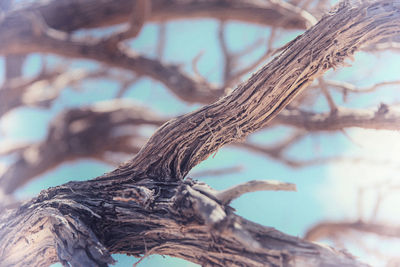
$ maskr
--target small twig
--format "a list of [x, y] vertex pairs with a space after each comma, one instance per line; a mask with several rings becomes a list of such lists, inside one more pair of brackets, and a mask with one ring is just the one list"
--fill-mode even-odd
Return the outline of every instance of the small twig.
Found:
[[338, 110], [338, 109], [332, 97], [329, 92], [326, 84], [323, 78], [321, 76], [319, 79], [318, 77], [318, 82], [321, 89], [328, 103], [330, 110], [331, 114], [336, 114]]
[[259, 65], [269, 58], [272, 55], [279, 51], [273, 49], [273, 43], [276, 37], [276, 28], [272, 28], [271, 31], [270, 35], [267, 42], [267, 49], [264, 54], [255, 61], [249, 65], [237, 71], [233, 74], [231, 75], [230, 80], [231, 81], [227, 82], [226, 86], [229, 86], [239, 79], [244, 75], [245, 75], [254, 69]]
[[121, 86], [117, 93], [115, 97], [118, 98], [122, 98], [125, 93], [130, 89], [132, 85], [136, 83], [140, 80], [141, 76], [138, 75], [131, 80], [127, 80], [122, 82]]
[[379, 189], [377, 199], [375, 203], [374, 208], [371, 214], [370, 221], [371, 222], [375, 221], [377, 218], [378, 213], [381, 206], [381, 204], [384, 198], [382, 193]]
[[222, 53], [224, 57], [225, 62], [224, 67], [224, 71], [223, 82], [224, 86], [222, 87], [226, 87], [226, 83], [230, 80], [231, 75], [233, 66], [233, 57], [229, 51], [228, 46], [226, 42], [225, 35], [225, 22], [221, 21], [219, 25], [218, 32], [218, 38]]
[[328, 85], [333, 88], [335, 89], [339, 89], [343, 91], [343, 93], [349, 93], [347, 92], [354, 93], [369, 93], [373, 92], [377, 90], [381, 87], [395, 85], [400, 85], [400, 81], [399, 80], [395, 81], [390, 81], [380, 82], [373, 85], [369, 87], [359, 88], [358, 88], [354, 85], [350, 83], [346, 82], [331, 80], [325, 80], [326, 85]]
[[341, 129], [340, 132], [351, 142], [355, 145], [362, 148], [363, 146], [352, 138], [347, 132], [345, 129]]
[[144, 25], [146, 20], [150, 13], [151, 9], [151, 1], [145, 0], [135, 0], [133, 7], [129, 20], [129, 24], [127, 28], [108, 37], [102, 40], [102, 43], [106, 43], [110, 48], [115, 48], [118, 44], [120, 42], [127, 39], [137, 37]]
[[243, 183], [219, 192], [215, 196], [222, 204], [227, 205], [233, 200], [237, 198], [246, 193], [260, 191], [296, 191], [296, 185], [294, 184], [277, 181], [270, 180], [266, 181], [253, 180], [248, 182]]
[[165, 47], [166, 43], [166, 25], [165, 23], [161, 23], [158, 28], [158, 40], [157, 44], [156, 51], [157, 58], [161, 61], [162, 61], [164, 54]]
[[204, 53], [204, 51], [201, 51], [193, 58], [192, 63], [192, 69], [197, 78], [199, 78], [202, 82], [207, 83], [207, 79], [201, 74], [197, 66], [198, 66], [198, 61], [200, 60]]

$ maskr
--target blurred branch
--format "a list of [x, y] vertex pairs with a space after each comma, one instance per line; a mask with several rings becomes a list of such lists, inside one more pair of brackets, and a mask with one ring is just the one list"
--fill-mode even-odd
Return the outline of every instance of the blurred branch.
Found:
[[106, 151], [124, 152], [132, 155], [138, 152], [145, 141], [137, 132], [139, 125], [151, 125], [160, 126], [165, 120], [154, 113], [142, 107], [134, 106], [129, 102], [118, 100], [96, 104], [90, 107], [71, 109], [64, 112], [52, 120], [47, 136], [43, 142], [26, 146], [20, 146], [16, 145], [14, 150], [8, 150], [8, 152], [18, 152], [18, 156], [14, 163], [12, 163], [0, 177], [0, 188], [8, 195], [33, 178], [41, 174], [54, 168], [64, 162], [89, 157], [108, 162], [105, 156]]
[[161, 61], [163, 60], [164, 52], [166, 44], [166, 23], [160, 23], [158, 27], [158, 39], [157, 43], [156, 52], [157, 58]]
[[24, 54], [17, 54], [13, 55], [9, 55], [5, 57], [5, 81], [7, 82], [13, 79], [20, 78], [22, 75], [23, 65], [25, 61], [26, 55]]
[[[116, 100], [108, 103], [104, 103], [80, 109], [72, 109], [55, 118], [49, 131], [47, 138], [42, 143], [20, 148], [17, 147], [15, 152], [19, 152], [19, 159], [2, 175], [0, 186], [7, 188], [6, 192], [11, 192], [30, 179], [66, 161], [84, 157], [90, 157], [109, 162], [105, 155], [106, 151], [135, 154], [144, 143], [144, 139], [135, 134], [135, 127], [142, 124], [161, 125], [167, 120], [141, 108], [136, 108], [125, 102]], [[337, 114], [333, 117], [330, 113], [324, 114], [308, 113], [292, 110], [285, 110], [274, 120], [273, 124], [280, 123], [312, 131], [326, 131], [339, 130], [345, 127], [356, 127], [380, 129], [399, 129], [400, 114], [389, 111], [383, 115], [376, 111], [360, 110], [347, 110], [339, 109]], [[283, 154], [292, 145], [305, 135], [305, 132], [301, 131], [295, 133], [277, 145], [269, 147], [250, 143], [235, 143], [234, 145], [254, 152], [261, 153], [292, 167], [300, 167], [341, 160], [337, 157], [319, 158], [307, 160], [290, 159]], [[126, 133], [123, 127], [128, 127]], [[228, 170], [219, 170], [224, 173]]]
[[310, 228], [306, 233], [304, 239], [311, 241], [316, 241], [324, 238], [328, 238], [334, 235], [346, 235], [350, 232], [361, 232], [374, 234], [385, 237], [400, 238], [400, 227], [390, 226], [392, 225], [381, 224], [367, 223], [360, 221], [355, 222], [322, 222]]
[[218, 89], [203, 81], [187, 75], [181, 71], [175, 65], [166, 65], [157, 60], [150, 59], [137, 55], [132, 51], [125, 49], [127, 48], [112, 49], [100, 39], [79, 39], [73, 38], [64, 32], [60, 32], [56, 30], [49, 28], [41, 18], [30, 13], [30, 15], [18, 18], [18, 24], [23, 28], [29, 25], [32, 35], [27, 34], [19, 35], [16, 27], [11, 31], [6, 27], [1, 26], [8, 23], [15, 23], [13, 17], [6, 17], [6, 22], [0, 25], [0, 33], [5, 32], [6, 35], [13, 35], [14, 39], [7, 39], [8, 42], [0, 44], [0, 53], [7, 54], [15, 51], [52, 53], [68, 57], [77, 58], [91, 59], [109, 66], [126, 69], [127, 70], [134, 71], [136, 75], [150, 77], [162, 83], [172, 91], [176, 96], [184, 101], [202, 103], [209, 103], [214, 101], [222, 95], [223, 90]]
[[151, 10], [151, 1], [147, 0], [136, 0], [133, 5], [131, 13], [128, 20], [128, 24], [124, 30], [120, 32], [115, 33], [108, 37], [103, 40], [106, 46], [110, 47], [110, 49], [116, 49], [118, 44], [119, 43], [124, 40], [137, 37], [137, 36], [144, 25], [150, 14]]
[[270, 124], [281, 124], [301, 128], [310, 131], [332, 131], [350, 127], [356, 127], [368, 129], [375, 129], [398, 130], [400, 129], [400, 112], [398, 109], [383, 104], [377, 109], [350, 109], [339, 107], [333, 117], [331, 113], [319, 113], [296, 110], [283, 110]]
[[383, 87], [387, 86], [400, 85], [400, 81], [390, 81], [380, 82], [376, 83], [371, 86], [362, 88], [358, 88], [358, 87], [350, 83], [346, 82], [331, 80], [325, 80], [325, 84], [328, 86], [333, 87], [333, 88], [342, 90], [344, 94], [351, 93], [370, 93], [375, 91]]
[[319, 78], [318, 79], [318, 83], [322, 91], [322, 92], [326, 99], [330, 109], [331, 114], [334, 116], [338, 109], [330, 93], [329, 92], [327, 85], [322, 77], [321, 77]]
[[0, 117], [13, 109], [23, 106], [30, 106], [46, 108], [50, 106], [53, 101], [59, 96], [60, 92], [68, 86], [71, 86], [86, 79], [105, 77], [107, 73], [106, 70], [102, 69], [91, 71], [81, 69], [71, 70], [66, 70], [56, 69], [52, 71], [41, 73], [37, 76], [29, 79], [20, 79], [5, 83], [2, 90], [0, 90]]
[[[211, 18], [221, 20], [234, 20], [271, 26], [278, 26], [287, 29], [304, 29], [316, 23], [315, 18], [307, 12], [302, 9], [281, 1], [248, 1], [244, 0], [226, 1], [198, 1], [194, 0], [184, 1], [174, 0], [170, 1], [156, 0], [152, 0], [149, 21], [156, 22], [181, 19]], [[51, 27], [60, 30], [70, 32], [82, 29], [102, 27], [125, 23], [130, 19], [132, 12], [132, 1], [126, 0], [107, 0], [103, 1], [89, 0], [79, 2], [74, 5], [72, 0], [57, 0], [28, 6], [18, 12], [25, 12], [29, 9], [40, 13]]]

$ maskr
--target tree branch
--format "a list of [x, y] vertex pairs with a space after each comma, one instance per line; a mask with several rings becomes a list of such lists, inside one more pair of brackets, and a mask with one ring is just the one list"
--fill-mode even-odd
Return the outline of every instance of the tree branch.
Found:
[[62, 113], [53, 120], [50, 126], [47, 137], [42, 142], [20, 148], [16, 161], [10, 165], [0, 177], [0, 189], [6, 194], [11, 194], [18, 188], [39, 175], [56, 167], [64, 162], [78, 159], [91, 157], [99, 160], [106, 161], [106, 151], [124, 152], [131, 155], [139, 152], [141, 146], [144, 142], [144, 138], [137, 134], [137, 128], [141, 125], [146, 124], [159, 126], [166, 120], [152, 112], [139, 107], [133, 107], [131, 102], [123, 101], [110, 101], [105, 103], [99, 103], [90, 107], [72, 109]]
[[[204, 0], [200, 1], [190, 0], [191, 1], [174, 0], [170, 1], [158, 0], [152, 0], [151, 3], [152, 8], [149, 20], [155, 22], [163, 22], [168, 20], [202, 18], [212, 18], [220, 20], [237, 20], [245, 22], [274, 26], [290, 29], [303, 29], [317, 22], [315, 18], [307, 12], [301, 9], [281, 1], [248, 1], [244, 0], [224, 1], [217, 2]], [[131, 14], [132, 6], [132, 0], [110, 0], [99, 2], [94, 0], [84, 1], [79, 1], [78, 4], [73, 5], [71, 0], [63, 0], [59, 1], [54, 1], [44, 4], [28, 7], [22, 11], [33, 9], [43, 15], [47, 23], [54, 29], [70, 32], [86, 28], [95, 28], [99, 27], [110, 26], [127, 22]]]
[[367, 223], [360, 221], [354, 222], [323, 222], [319, 223], [308, 230], [304, 237], [306, 240], [315, 241], [335, 235], [345, 235], [349, 232], [355, 231], [375, 234], [383, 237], [400, 238], [400, 228], [388, 225], [384, 225], [375, 223]]
[[[150, 177], [163, 181], [174, 181], [184, 178], [189, 170], [205, 159], [225, 144], [242, 141], [250, 133], [262, 128], [278, 114], [291, 100], [314, 80], [330, 68], [337, 68], [358, 49], [363, 46], [378, 41], [382, 38], [396, 33], [400, 23], [400, 18], [397, 14], [398, 8], [396, 4], [383, 1], [369, 5], [365, 4], [354, 8], [345, 4], [340, 5], [336, 11], [326, 16], [316, 25], [305, 33], [294, 40], [282, 53], [256, 73], [246, 82], [238, 87], [229, 95], [210, 105], [166, 123], [154, 134], [147, 144], [124, 169], [133, 172], [145, 170], [144, 177]], [[116, 170], [116, 176], [122, 170]]]
[[293, 184], [276, 181], [259, 181], [253, 180], [227, 189], [219, 192], [215, 196], [222, 204], [227, 205], [233, 200], [237, 198], [246, 193], [260, 191], [277, 191], [281, 190], [286, 191], [296, 191], [296, 186]]
[[397, 1], [382, 0], [353, 6], [350, 2], [341, 3], [336, 10], [327, 15], [315, 26], [289, 44], [283, 52], [230, 94], [216, 102], [199, 110], [172, 120], [162, 126], [131, 161], [112, 172], [87, 182], [71, 182], [61, 186], [42, 191], [38, 197], [23, 205], [18, 210], [7, 213], [0, 222], [0, 262], [7, 266], [48, 265], [58, 260], [65, 264], [104, 266], [113, 262], [109, 253], [128, 253], [139, 257], [147, 251], [178, 257], [204, 265], [227, 266], [365, 266], [356, 261], [351, 255], [280, 233], [274, 229], [258, 225], [235, 215], [230, 207], [219, 203], [205, 190], [205, 186], [189, 179], [182, 180], [192, 168], [224, 145], [242, 140], [249, 134], [266, 125], [304, 88], [330, 68], [337, 67], [361, 47], [398, 33], [400, 26], [400, 7]]
[[358, 127], [366, 129], [375, 129], [398, 130], [400, 129], [400, 111], [397, 109], [384, 104], [376, 109], [349, 109], [340, 107], [335, 114], [327, 113], [323, 114], [296, 110], [283, 110], [272, 122], [272, 124], [282, 124], [302, 128], [309, 131], [332, 131], [352, 127]]

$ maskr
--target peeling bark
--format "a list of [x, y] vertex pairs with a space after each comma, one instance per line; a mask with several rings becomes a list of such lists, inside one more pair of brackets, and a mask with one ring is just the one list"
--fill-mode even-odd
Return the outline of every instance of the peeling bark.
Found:
[[[363, 266], [344, 253], [330, 249], [286, 235], [274, 229], [253, 223], [233, 214], [232, 208], [219, 203], [210, 188], [204, 184], [187, 179], [176, 183], [164, 183], [147, 180], [131, 184], [108, 181], [71, 182], [62, 186], [43, 191], [39, 196], [8, 216], [7, 222], [0, 225], [0, 256], [3, 266], [47, 266], [59, 260], [74, 266], [105, 266], [113, 262], [110, 253], [123, 253], [139, 257], [145, 253], [168, 255], [185, 259], [206, 266]], [[21, 237], [20, 233], [25, 233], [25, 237]]]

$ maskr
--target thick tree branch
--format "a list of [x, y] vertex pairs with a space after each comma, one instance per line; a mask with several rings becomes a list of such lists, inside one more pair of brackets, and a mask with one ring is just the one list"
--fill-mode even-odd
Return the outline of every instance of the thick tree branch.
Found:
[[[17, 160], [9, 166], [7, 171], [0, 176], [0, 185], [8, 195], [19, 187], [39, 175], [67, 161], [90, 157], [109, 163], [107, 152], [123, 153], [132, 155], [138, 153], [144, 143], [145, 139], [136, 135], [134, 129], [143, 123], [151, 125], [159, 126], [168, 121], [150, 112], [151, 116], [146, 115], [143, 108], [128, 107], [124, 101], [110, 101], [112, 102], [100, 104], [111, 108], [105, 109], [99, 109], [96, 105], [82, 109], [76, 109], [70, 110], [55, 118], [51, 129], [57, 129], [58, 137], [54, 138], [47, 137], [43, 142], [29, 146], [25, 144], [16, 147], [19, 156]], [[284, 110], [270, 123], [274, 125], [286, 125], [309, 131], [336, 131], [351, 127], [358, 127], [366, 129], [391, 130], [400, 130], [400, 113], [389, 106], [387, 111], [381, 109], [361, 110], [340, 108], [336, 114], [326, 113], [322, 114], [295, 110]], [[264, 146], [247, 142], [234, 144], [235, 146], [268, 156], [292, 167], [301, 167], [335, 161], [337, 157], [320, 158], [307, 160], [292, 159], [284, 155], [285, 151], [295, 142], [305, 135], [300, 131], [281, 143], [271, 147]], [[73, 132], [73, 126], [81, 123], [85, 130], [78, 134]], [[36, 157], [39, 164], [31, 164], [28, 158], [33, 152]], [[138, 115], [143, 114], [143, 121], [131, 120], [133, 114]], [[0, 155], [16, 153], [5, 148], [0, 151]], [[66, 146], [72, 142], [79, 144], [87, 144], [84, 146]], [[99, 130], [96, 124], [100, 122], [106, 130]], [[58, 149], [65, 146], [69, 148], [58, 153]], [[116, 122], [109, 118], [119, 118]], [[80, 114], [78, 117], [70, 114]], [[124, 134], [111, 134], [120, 132]], [[195, 174], [196, 178], [201, 174]]]
[[[127, 253], [139, 257], [145, 253], [168, 255], [185, 259], [206, 266], [316, 266], [363, 266], [346, 254], [311, 243], [281, 233], [275, 229], [258, 225], [233, 214], [229, 206], [221, 205], [213, 195], [214, 191], [206, 185], [190, 180], [173, 183], [161, 183], [148, 180], [134, 184], [112, 183], [103, 181], [71, 182], [66, 185], [44, 191], [36, 198], [23, 206], [16, 212], [11, 213], [7, 222], [3, 221], [0, 225], [0, 258], [4, 266], [35, 266], [39, 264], [46, 266], [59, 260], [74, 266], [105, 266], [113, 261], [109, 253]], [[20, 234], [30, 232], [22, 239]], [[41, 238], [31, 238], [32, 234]]]
[[73, 182], [43, 191], [39, 196], [18, 209], [7, 214], [0, 223], [0, 262], [7, 266], [49, 265], [57, 260], [75, 266], [104, 266], [113, 262], [109, 253], [127, 253], [131, 255], [140, 256], [148, 251], [183, 258], [203, 265], [232, 266], [363, 266], [348, 254], [286, 235], [275, 230], [252, 223], [234, 214], [230, 207], [219, 203], [211, 189], [207, 190], [205, 185], [184, 178], [193, 167], [226, 144], [243, 140], [247, 135], [266, 125], [304, 88], [330, 68], [339, 66], [347, 58], [363, 46], [398, 33], [400, 29], [400, 5], [398, 1], [381, 0], [373, 3], [368, 2], [353, 6], [347, 2], [338, 6], [337, 10], [327, 15], [315, 26], [289, 44], [283, 52], [229, 95], [210, 105], [199, 110], [172, 120], [162, 126], [131, 161], [112, 172], [87, 182]]
[[[194, 112], [170, 121], [162, 126], [152, 137], [147, 144], [131, 162], [123, 168], [129, 172], [141, 171], [146, 170], [143, 177], [150, 177], [163, 181], [171, 181], [184, 178], [190, 169], [216, 151], [225, 144], [242, 141], [249, 134], [264, 126], [276, 116], [291, 100], [316, 78], [320, 76], [330, 68], [337, 68], [358, 49], [365, 45], [378, 41], [385, 37], [397, 34], [400, 24], [399, 8], [396, 3], [382, 1], [371, 5], [364, 4], [357, 8], [353, 8], [345, 4], [339, 5], [337, 11], [325, 16], [319, 23], [302, 35], [297, 38], [278, 56], [250, 78], [246, 83], [242, 84], [229, 95], [212, 104]], [[116, 170], [116, 176], [122, 170]]]

